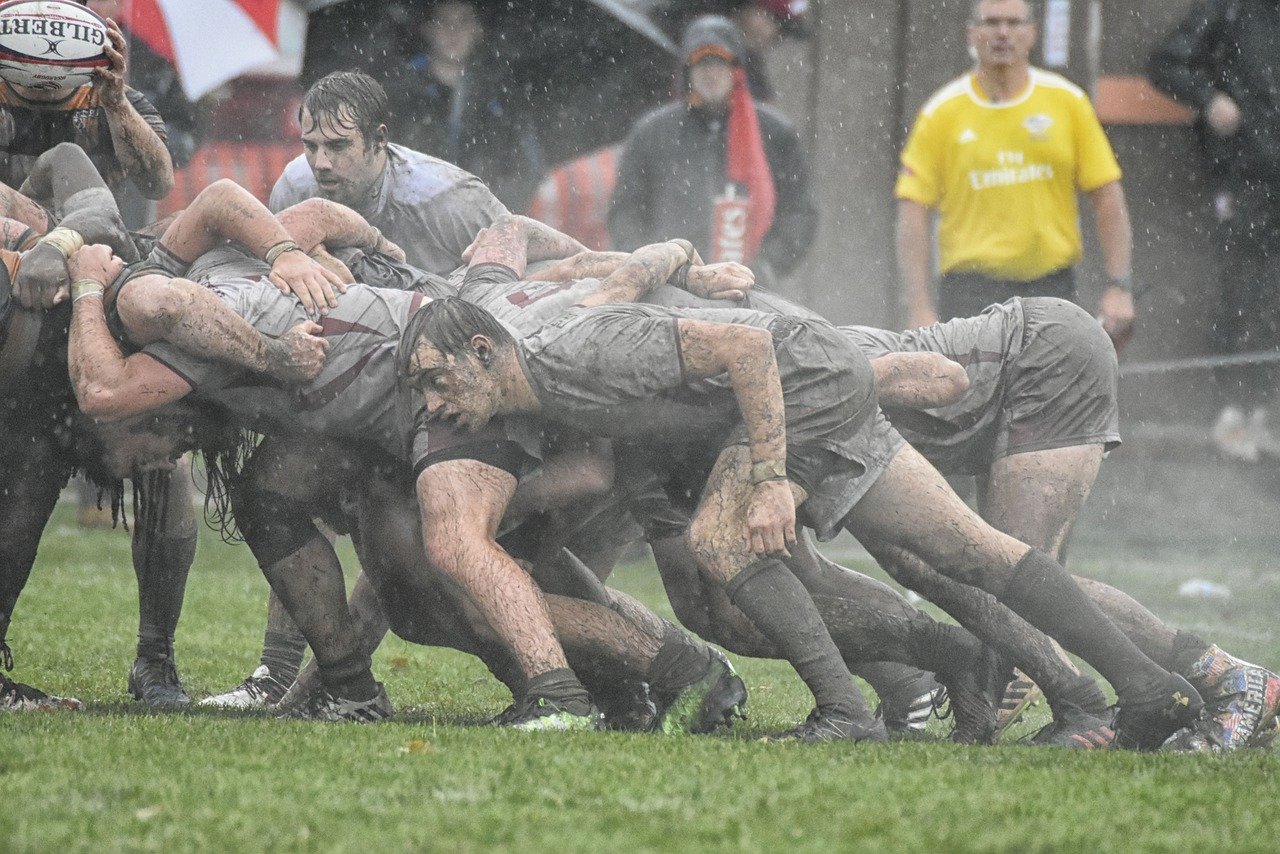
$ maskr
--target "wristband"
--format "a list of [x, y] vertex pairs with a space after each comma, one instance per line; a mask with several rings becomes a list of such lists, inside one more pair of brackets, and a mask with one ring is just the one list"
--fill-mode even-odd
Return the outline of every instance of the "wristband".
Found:
[[93, 296], [102, 297], [105, 289], [102, 283], [90, 278], [83, 278], [77, 280], [71, 284], [71, 295], [73, 303], [81, 298]]
[[689, 291], [689, 274], [692, 267], [691, 262], [685, 262], [672, 273], [668, 280], [668, 284], [679, 289]]
[[695, 255], [695, 250], [691, 242], [685, 239], [676, 238], [670, 239], [666, 242], [677, 245], [681, 250], [685, 252], [687, 262], [692, 262]]
[[384, 240], [384, 236], [378, 227], [370, 225], [373, 235], [373, 240], [369, 247], [371, 251], [379, 251], [380, 248]]
[[290, 239], [286, 239], [270, 247], [267, 251], [264, 259], [269, 267], [274, 267], [275, 263], [281, 255], [291, 251], [301, 251], [300, 245]]
[[766, 481], [787, 479], [786, 459], [774, 459], [756, 462], [751, 465], [750, 475], [752, 484], [757, 485]]
[[40, 239], [37, 243], [54, 247], [63, 255], [64, 259], [68, 259], [77, 251], [85, 245], [84, 237], [72, 229], [60, 226], [54, 229]]
[[1133, 278], [1131, 274], [1119, 277], [1110, 277], [1110, 286], [1121, 289], [1129, 293], [1133, 293]]

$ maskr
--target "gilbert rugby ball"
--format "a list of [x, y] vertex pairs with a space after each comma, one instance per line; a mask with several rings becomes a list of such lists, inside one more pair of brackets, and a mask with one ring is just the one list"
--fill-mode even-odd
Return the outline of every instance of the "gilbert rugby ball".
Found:
[[40, 90], [52, 90], [77, 87], [92, 82], [92, 69], [109, 64], [104, 52], [108, 32], [105, 20], [81, 4], [68, 0], [11, 0], [0, 5], [0, 77], [11, 83]]

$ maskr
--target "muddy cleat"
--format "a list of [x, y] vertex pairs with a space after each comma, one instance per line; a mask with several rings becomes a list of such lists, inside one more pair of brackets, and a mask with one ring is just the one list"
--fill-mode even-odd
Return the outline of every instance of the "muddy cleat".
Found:
[[0, 711], [54, 711], [59, 710], [76, 711], [81, 709], [83, 704], [76, 698], [52, 696], [27, 684], [16, 682], [0, 673]]
[[791, 742], [814, 743], [847, 741], [856, 742], [886, 742], [890, 739], [882, 721], [872, 719], [865, 723], [859, 723], [843, 717], [823, 714], [815, 708], [803, 723], [791, 729], [766, 737], [763, 741], [774, 742]]
[[1221, 731], [1216, 721], [1202, 718], [1193, 726], [1180, 729], [1166, 740], [1159, 750], [1162, 752], [1193, 753], [1213, 753], [1223, 751]]
[[986, 647], [973, 668], [948, 680], [949, 710], [956, 720], [950, 741], [959, 744], [993, 744], [997, 736], [996, 715], [999, 702], [1012, 676], [1012, 667], [993, 649]]
[[728, 727], [734, 718], [746, 719], [747, 689], [727, 658], [713, 649], [709, 669], [703, 678], [682, 690], [662, 712], [659, 727], [664, 734], [681, 733], [706, 734], [721, 726]]
[[260, 665], [251, 676], [234, 688], [221, 694], [208, 697], [198, 702], [201, 707], [215, 707], [231, 709], [261, 709], [277, 704], [284, 696], [289, 687], [273, 677], [267, 665]]
[[948, 696], [946, 687], [939, 684], [935, 688], [912, 699], [902, 708], [895, 711], [891, 708], [886, 710], [887, 702], [877, 706], [874, 715], [884, 720], [885, 726], [891, 740], [912, 740], [924, 738], [930, 717], [945, 719], [951, 715], [947, 707]]
[[1080, 750], [1105, 750], [1114, 748], [1115, 733], [1108, 721], [1069, 704], [1064, 704], [1056, 710], [1054, 720], [1031, 738], [1029, 743], [1036, 745], [1054, 746]]
[[285, 718], [331, 722], [376, 723], [390, 720], [395, 712], [382, 683], [376, 683], [378, 690], [374, 697], [363, 700], [336, 697], [326, 689], [319, 688], [294, 707], [278, 716]]
[[1028, 708], [1036, 704], [1043, 697], [1043, 693], [1037, 684], [1021, 671], [1015, 668], [1013, 674], [1013, 679], [1005, 686], [1004, 694], [996, 714], [996, 738], [998, 739], [1008, 727], [1017, 722]]
[[[628, 680], [606, 690], [594, 692], [594, 697], [603, 717], [604, 728], [611, 731], [630, 732], [651, 732], [658, 726], [659, 714], [648, 683]], [[514, 716], [515, 705], [508, 708]]]
[[1182, 728], [1192, 726], [1204, 709], [1204, 703], [1193, 687], [1181, 676], [1170, 674], [1166, 692], [1157, 699], [1140, 703], [1122, 703], [1117, 712], [1113, 726], [1116, 732], [1116, 745], [1124, 749], [1155, 750], [1161, 747], [1169, 737]]
[[128, 677], [127, 688], [130, 694], [150, 708], [163, 709], [173, 709], [190, 705], [190, 699], [180, 683], [174, 660], [170, 655], [161, 657], [138, 657], [133, 664]]
[[544, 697], [536, 697], [517, 704], [501, 725], [508, 728], [526, 732], [575, 732], [600, 730], [603, 726], [603, 717], [593, 704], [585, 715], [566, 710]]
[[1227, 751], [1248, 747], [1265, 746], [1275, 737], [1280, 709], [1280, 677], [1260, 666], [1243, 663], [1226, 671], [1208, 686], [1206, 701], [1210, 714], [1216, 723], [1222, 750]]

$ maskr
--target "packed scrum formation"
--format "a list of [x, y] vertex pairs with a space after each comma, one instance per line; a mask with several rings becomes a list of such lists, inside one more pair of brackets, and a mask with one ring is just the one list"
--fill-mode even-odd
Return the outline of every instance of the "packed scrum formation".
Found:
[[[66, 143], [42, 155], [21, 193], [4, 192], [3, 485], [0, 495], [1, 640], [62, 484], [78, 468], [116, 495], [132, 480], [141, 623], [129, 690], [152, 707], [188, 704], [174, 664], [173, 633], [196, 543], [189, 477], [174, 474], [172, 460], [192, 449], [205, 455], [213, 521], [244, 538], [273, 589], [261, 666], [237, 688], [201, 701], [315, 720], [373, 722], [392, 717], [391, 701], [371, 670], [371, 653], [388, 630], [409, 641], [476, 654], [514, 695], [496, 724], [522, 730], [634, 729], [707, 734], [746, 712], [747, 690], [715, 643], [738, 654], [787, 660], [814, 695], [814, 711], [779, 740], [876, 742], [921, 731], [930, 714], [949, 703], [958, 743], [992, 743], [1000, 734], [1002, 701], [1026, 699], [1028, 677], [1046, 697], [1054, 718], [1032, 741], [1067, 748], [1230, 750], [1266, 744], [1276, 732], [1280, 677], [1160, 620], [1118, 589], [1067, 573], [1056, 558], [1117, 431], [1115, 351], [1098, 324], [1072, 303], [1018, 298], [971, 317], [902, 333], [829, 323], [808, 309], [754, 287], [751, 271], [735, 263], [704, 264], [688, 241], [673, 240], [626, 253], [595, 253], [541, 223], [509, 214], [474, 177], [438, 160], [389, 144], [372, 221], [335, 201], [369, 191], [343, 152], [367, 150], [368, 119], [338, 79], [309, 93], [301, 114], [307, 152], [286, 169], [267, 208], [232, 182], [213, 183], [180, 215], [134, 235], [124, 231], [111, 194], [82, 150]], [[606, 584], [617, 555], [639, 537], [650, 545], [680, 627]], [[959, 624], [936, 622], [891, 587], [827, 561], [813, 543], [849, 530], [891, 576], [945, 609]], [[0, 675], [0, 704], [11, 709], [79, 706]], [[352, 536], [363, 570], [349, 599], [327, 529]], [[956, 497], [943, 477], [975, 474], [981, 484], [978, 513]], [[1117, 692], [1117, 706], [1061, 653], [1064, 648], [1093, 665]], [[882, 710], [873, 716], [852, 676], [875, 687]]]

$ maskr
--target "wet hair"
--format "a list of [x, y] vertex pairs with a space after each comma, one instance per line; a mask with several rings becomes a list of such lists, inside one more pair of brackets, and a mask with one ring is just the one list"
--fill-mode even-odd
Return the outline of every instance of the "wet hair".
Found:
[[307, 90], [300, 103], [298, 117], [301, 124], [303, 112], [310, 115], [310, 127], [304, 127], [304, 133], [318, 128], [323, 117], [341, 128], [358, 130], [363, 136], [366, 149], [375, 141], [379, 127], [390, 124], [390, 113], [387, 94], [382, 86], [367, 74], [357, 71], [333, 72], [320, 79]]
[[401, 378], [407, 377], [412, 367], [413, 353], [421, 341], [425, 340], [446, 356], [463, 354], [469, 350], [472, 336], [485, 335], [500, 349], [515, 345], [514, 337], [492, 314], [479, 306], [457, 297], [446, 297], [429, 302], [416, 312], [409, 321], [402, 335], [396, 358], [397, 372]]

